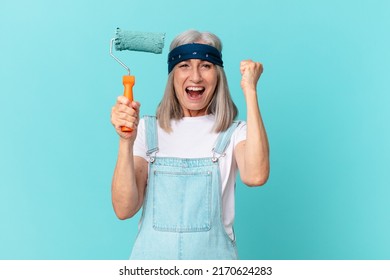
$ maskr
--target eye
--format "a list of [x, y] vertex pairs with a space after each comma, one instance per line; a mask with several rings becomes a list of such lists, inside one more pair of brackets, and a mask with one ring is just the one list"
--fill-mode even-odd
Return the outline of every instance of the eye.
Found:
[[189, 67], [188, 63], [184, 62], [182, 63], [181, 63], [177, 66], [180, 68], [185, 68]]
[[211, 69], [213, 65], [213, 64], [206, 62], [202, 64], [202, 68], [209, 69]]

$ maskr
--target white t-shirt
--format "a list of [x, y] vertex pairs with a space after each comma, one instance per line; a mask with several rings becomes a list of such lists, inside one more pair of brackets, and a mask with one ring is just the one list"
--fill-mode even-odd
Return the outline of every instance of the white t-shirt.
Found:
[[[185, 117], [178, 121], [172, 121], [171, 125], [172, 129], [172, 133], [167, 133], [157, 125], [158, 141], [159, 152], [155, 156], [160, 157], [192, 158], [201, 158], [214, 156], [212, 150], [216, 143], [218, 137], [218, 133], [213, 132], [213, 126], [216, 118], [212, 115], [197, 117]], [[235, 182], [237, 171], [237, 164], [234, 158], [234, 147], [240, 142], [246, 139], [246, 123], [242, 121], [232, 134], [231, 140], [225, 152], [225, 155], [219, 159], [219, 165], [221, 177], [222, 189], [222, 212], [223, 222], [227, 234], [234, 240], [233, 225], [235, 212], [234, 211], [234, 194]], [[134, 144], [134, 155], [139, 156], [148, 161], [150, 160], [146, 154], [147, 148], [145, 134], [145, 120], [141, 119], [138, 126], [138, 131], [136, 140]]]

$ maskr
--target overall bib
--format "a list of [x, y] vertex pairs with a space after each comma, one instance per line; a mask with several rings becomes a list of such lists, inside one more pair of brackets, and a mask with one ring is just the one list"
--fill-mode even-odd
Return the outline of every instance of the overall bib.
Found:
[[219, 135], [214, 149], [210, 151], [210, 157], [197, 159], [160, 157], [156, 156], [158, 149], [156, 117], [145, 116], [145, 123], [147, 146], [147, 154], [150, 158], [148, 180], [139, 231], [134, 245], [130, 259], [167, 259], [171, 260], [190, 259], [237, 259], [237, 253], [235, 241], [230, 239], [225, 230], [222, 220], [221, 181], [218, 163], [219, 157], [223, 156], [224, 152], [230, 141], [231, 136], [238, 123], [234, 122], [230, 128]]

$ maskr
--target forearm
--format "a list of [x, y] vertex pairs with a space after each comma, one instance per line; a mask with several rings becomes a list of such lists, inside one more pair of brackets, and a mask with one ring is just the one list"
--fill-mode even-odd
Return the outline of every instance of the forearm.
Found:
[[118, 155], [117, 161], [112, 181], [112, 201], [114, 209], [116, 214], [120, 219], [124, 219], [128, 218], [132, 216], [138, 211], [140, 202], [140, 195], [137, 187], [136, 180], [134, 163], [133, 154], [133, 145], [126, 140], [120, 139]]
[[247, 138], [245, 142], [244, 155], [245, 171], [244, 178], [250, 178], [249, 185], [262, 185], [267, 181], [269, 174], [269, 146], [266, 131], [263, 123], [257, 98], [257, 94], [255, 90], [249, 90], [245, 95], [247, 106]]

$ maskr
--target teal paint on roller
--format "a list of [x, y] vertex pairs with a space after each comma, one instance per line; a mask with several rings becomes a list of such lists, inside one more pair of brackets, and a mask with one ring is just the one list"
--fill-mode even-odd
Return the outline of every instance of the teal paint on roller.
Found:
[[114, 44], [117, 51], [127, 50], [134, 51], [150, 52], [152, 53], [161, 54], [164, 46], [165, 33], [144, 32], [130, 31], [124, 31], [117, 27], [116, 31], [116, 35]]

